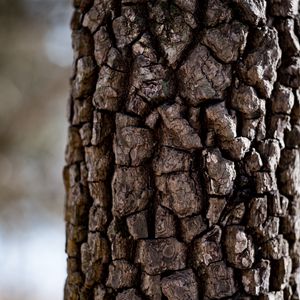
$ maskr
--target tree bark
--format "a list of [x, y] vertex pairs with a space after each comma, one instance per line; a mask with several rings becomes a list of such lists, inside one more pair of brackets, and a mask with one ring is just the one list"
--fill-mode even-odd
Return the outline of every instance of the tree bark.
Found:
[[69, 127], [64, 178], [67, 193], [65, 215], [67, 236], [68, 274], [65, 286], [65, 300], [108, 299], [127, 300], [150, 299], [192, 300], [203, 299], [299, 299], [300, 233], [300, 94], [299, 89], [300, 77], [298, 0], [158, 0], [154, 1], [138, 0], [74, 0], [75, 11], [71, 22], [74, 53], [74, 70], [69, 108]]

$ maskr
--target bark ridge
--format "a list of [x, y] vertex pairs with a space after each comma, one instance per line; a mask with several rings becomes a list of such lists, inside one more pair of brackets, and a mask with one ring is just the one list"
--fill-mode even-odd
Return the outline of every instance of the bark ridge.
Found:
[[300, 90], [300, 18], [297, 0], [119, 0], [73, 0], [74, 12], [71, 23], [74, 54], [73, 74], [71, 80], [72, 90], [68, 106], [69, 129], [64, 176], [66, 195], [65, 209], [67, 266], [68, 272], [64, 295], [64, 300], [132, 300], [151, 299], [155, 300], [242, 299], [300, 299]]

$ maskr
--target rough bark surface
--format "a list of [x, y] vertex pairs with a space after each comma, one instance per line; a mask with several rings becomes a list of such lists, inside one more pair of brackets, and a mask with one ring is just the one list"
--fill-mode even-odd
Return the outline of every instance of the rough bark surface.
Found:
[[300, 19], [297, 0], [119, 0], [74, 0], [75, 11], [71, 22], [74, 53], [74, 72], [72, 78], [72, 91], [69, 103], [69, 130], [64, 177], [67, 194], [65, 215], [67, 236], [68, 274], [65, 286], [65, 300], [127, 300], [150, 299], [156, 300], [237, 299], [299, 299], [300, 291], [300, 92]]

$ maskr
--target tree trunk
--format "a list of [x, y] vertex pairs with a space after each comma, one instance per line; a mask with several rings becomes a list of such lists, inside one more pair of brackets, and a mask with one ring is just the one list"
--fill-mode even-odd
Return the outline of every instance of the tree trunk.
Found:
[[72, 20], [74, 59], [74, 70], [69, 108], [69, 130], [64, 177], [67, 194], [65, 215], [67, 236], [68, 272], [65, 288], [65, 300], [109, 299], [126, 300], [151, 299], [192, 300], [203, 299], [299, 299], [300, 233], [300, 94], [299, 89], [300, 77], [298, 0], [158, 0], [154, 1], [138, 0], [74, 0], [75, 11]]

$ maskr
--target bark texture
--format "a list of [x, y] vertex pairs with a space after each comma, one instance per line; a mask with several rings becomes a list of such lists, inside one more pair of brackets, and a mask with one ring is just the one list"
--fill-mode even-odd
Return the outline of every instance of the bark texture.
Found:
[[177, 300], [218, 299], [299, 299], [300, 289], [300, 90], [300, 58], [298, 1], [294, 0], [118, 0], [74, 0], [75, 9], [71, 24], [73, 32], [74, 70], [69, 108], [69, 130], [64, 177], [67, 194], [65, 219], [67, 235], [68, 273], [65, 288], [65, 300], [116, 300], [163, 299]]

